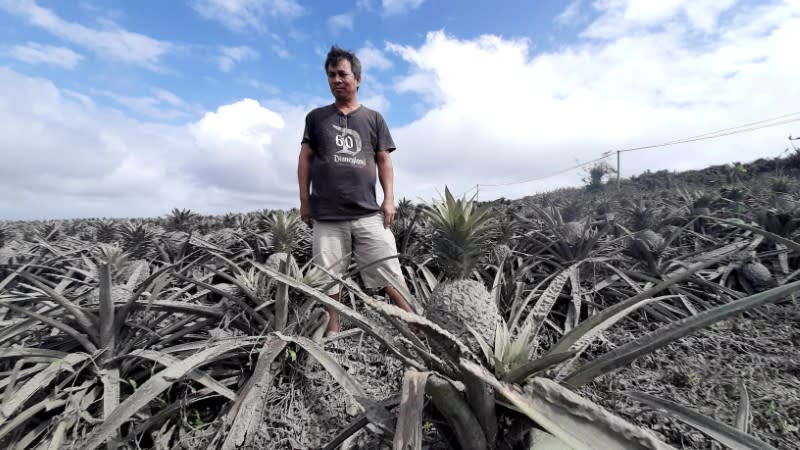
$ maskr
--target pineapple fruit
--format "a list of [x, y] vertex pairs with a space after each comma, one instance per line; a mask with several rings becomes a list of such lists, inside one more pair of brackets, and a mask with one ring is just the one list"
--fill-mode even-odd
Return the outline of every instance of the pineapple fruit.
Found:
[[634, 233], [634, 238], [643, 241], [647, 245], [650, 250], [657, 250], [663, 247], [665, 243], [664, 237], [658, 233], [649, 229], [645, 229]]
[[470, 348], [477, 351], [480, 346], [469, 330], [470, 327], [487, 342], [493, 341], [500, 314], [493, 298], [482, 283], [468, 278], [482, 255], [491, 236], [492, 224], [488, 209], [476, 207], [473, 201], [462, 199], [456, 200], [447, 188], [444, 199], [439, 202], [434, 202], [426, 212], [433, 231], [434, 257], [445, 274], [445, 279], [437, 285], [431, 293], [425, 312], [425, 317], [455, 335]]
[[771, 272], [765, 265], [755, 259], [751, 259], [743, 264], [741, 268], [742, 273], [747, 280], [756, 288], [764, 288], [773, 286], [774, 282]]

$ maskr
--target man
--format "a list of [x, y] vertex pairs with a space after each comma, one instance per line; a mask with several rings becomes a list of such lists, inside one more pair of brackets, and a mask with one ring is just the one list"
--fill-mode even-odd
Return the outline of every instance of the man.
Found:
[[[337, 274], [343, 274], [349, 265], [351, 252], [361, 270], [362, 279], [367, 288], [376, 289], [383, 288], [394, 303], [408, 312], [412, 310], [402, 297], [377, 271], [381, 268], [403, 283], [403, 276], [397, 258], [385, 259], [397, 253], [395, 241], [389, 227], [395, 216], [393, 189], [393, 169], [390, 153], [396, 149], [387, 126], [381, 114], [360, 104], [357, 97], [361, 79], [361, 64], [355, 54], [333, 46], [324, 61], [328, 83], [335, 100], [333, 104], [316, 109], [307, 114], [298, 165], [298, 175], [302, 217], [309, 224], [313, 223], [313, 252], [316, 263]], [[336, 311], [328, 307], [330, 319], [326, 335], [338, 334], [340, 327]], [[382, 205], [377, 204], [375, 191], [376, 173], [384, 194]], [[339, 288], [335, 287], [327, 294], [339, 301]], [[369, 265], [383, 259], [380, 263]]]

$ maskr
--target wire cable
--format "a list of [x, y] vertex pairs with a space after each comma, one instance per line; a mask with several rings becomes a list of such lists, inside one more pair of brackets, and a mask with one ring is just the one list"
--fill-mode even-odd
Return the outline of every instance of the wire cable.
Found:
[[800, 121], [800, 117], [788, 118], [800, 115], [800, 111], [771, 118], [714, 131], [662, 143], [630, 148], [618, 150], [607, 150], [601, 157], [580, 163], [562, 170], [533, 178], [523, 180], [504, 183], [486, 184], [478, 183], [474, 189], [481, 187], [498, 187], [529, 183], [529, 182], [538, 181], [595, 163], [612, 157], [615, 152], [621, 153], [651, 149], [718, 138], [786, 124]]

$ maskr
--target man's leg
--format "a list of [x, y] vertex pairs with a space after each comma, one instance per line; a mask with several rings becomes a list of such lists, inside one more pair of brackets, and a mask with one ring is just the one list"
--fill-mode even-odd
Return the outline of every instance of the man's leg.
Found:
[[402, 296], [395, 288], [391, 287], [386, 287], [385, 290], [387, 295], [394, 304], [404, 310], [408, 312], [415, 313], [411, 307]]
[[[326, 307], [326, 311], [328, 312], [329, 316], [329, 320], [325, 335], [326, 336], [332, 336], [337, 334], [340, 330], [340, 325], [338, 319], [338, 313], [334, 309], [330, 307]], [[329, 297], [339, 302], [340, 295], [339, 293], [335, 294], [329, 294]]]
[[[325, 268], [336, 275], [341, 275], [345, 273], [347, 267], [350, 263], [351, 243], [350, 225], [349, 221], [338, 221], [334, 222], [324, 221], [315, 221], [313, 231], [313, 251], [315, 263]], [[340, 326], [337, 312], [332, 308], [326, 307], [330, 319], [327, 328], [326, 335], [332, 335], [339, 332]], [[340, 289], [338, 285], [329, 290], [327, 294], [336, 301], [340, 300]]]
[[409, 312], [414, 312], [410, 306], [402, 296], [395, 288], [388, 286], [386, 281], [378, 270], [379, 267], [395, 280], [405, 286], [405, 282], [399, 262], [397, 258], [385, 259], [397, 255], [395, 239], [391, 231], [383, 226], [383, 219], [381, 214], [376, 214], [354, 221], [352, 230], [354, 243], [354, 255], [357, 263], [361, 269], [362, 278], [367, 288], [384, 288], [387, 295], [395, 305]]

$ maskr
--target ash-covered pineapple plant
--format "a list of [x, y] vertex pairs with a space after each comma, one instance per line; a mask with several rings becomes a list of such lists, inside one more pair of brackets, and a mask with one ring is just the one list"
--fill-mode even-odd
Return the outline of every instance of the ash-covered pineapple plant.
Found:
[[264, 239], [267, 247], [271, 253], [266, 262], [267, 266], [279, 271], [281, 263], [288, 261], [288, 256], [299, 250], [309, 246], [310, 232], [309, 228], [302, 220], [301, 216], [296, 212], [273, 211], [263, 217], [263, 223], [266, 231], [262, 236]]
[[434, 288], [425, 307], [425, 317], [453, 334], [473, 349], [479, 349], [478, 344], [469, 329], [470, 327], [487, 342], [492, 342], [500, 315], [495, 301], [482, 283], [470, 278], [473, 271], [486, 250], [492, 236], [494, 225], [488, 208], [477, 207], [474, 201], [464, 198], [456, 199], [446, 187], [444, 198], [429, 205], [425, 213], [432, 231], [432, 241], [435, 259], [445, 278]]

